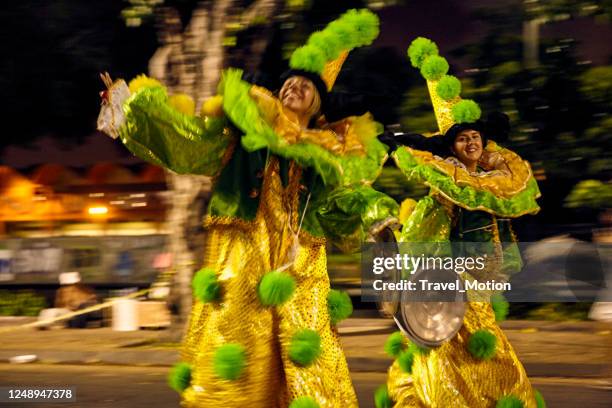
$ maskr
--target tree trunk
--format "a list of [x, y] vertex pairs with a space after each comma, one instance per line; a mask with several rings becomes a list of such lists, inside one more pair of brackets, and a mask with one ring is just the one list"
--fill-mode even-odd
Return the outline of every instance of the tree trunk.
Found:
[[[164, 83], [170, 93], [184, 93], [193, 97], [198, 111], [206, 98], [214, 95], [224, 62], [224, 50], [223, 43], [226, 32], [226, 24], [230, 19], [247, 25], [257, 20], [269, 21], [282, 2], [271, 0], [257, 0], [243, 14], [231, 15], [234, 0], [217, 0], [213, 2], [202, 2], [197, 6], [187, 27], [183, 31], [177, 10], [166, 7], [160, 8], [158, 15], [158, 30], [160, 46], [151, 59], [149, 65], [149, 74]], [[196, 251], [202, 251], [201, 242], [191, 242], [194, 238], [189, 236], [189, 219], [196, 200], [211, 189], [211, 181], [209, 177], [189, 175], [179, 175], [168, 171], [167, 176], [171, 190], [172, 202], [167, 219], [169, 234], [169, 248], [173, 255], [174, 280], [173, 291], [179, 307], [179, 314], [174, 317], [165, 340], [178, 341], [182, 335], [191, 307], [192, 298], [191, 289], [191, 281], [194, 271], [200, 267], [202, 261]], [[257, 38], [257, 46], [259, 50], [265, 49], [268, 38]], [[254, 58], [260, 58], [261, 54], [255, 54]]]

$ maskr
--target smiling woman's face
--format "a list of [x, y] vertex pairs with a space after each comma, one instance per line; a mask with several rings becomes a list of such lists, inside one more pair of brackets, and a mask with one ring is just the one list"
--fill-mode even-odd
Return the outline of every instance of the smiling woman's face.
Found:
[[481, 134], [478, 131], [467, 129], [460, 132], [455, 139], [452, 150], [456, 157], [469, 168], [474, 167], [475, 168], [477, 163], [483, 154], [483, 146]]
[[304, 77], [298, 76], [292, 76], [285, 81], [279, 93], [279, 97], [283, 105], [295, 113], [299, 116], [306, 114], [312, 106], [315, 96], [316, 90], [312, 81]]

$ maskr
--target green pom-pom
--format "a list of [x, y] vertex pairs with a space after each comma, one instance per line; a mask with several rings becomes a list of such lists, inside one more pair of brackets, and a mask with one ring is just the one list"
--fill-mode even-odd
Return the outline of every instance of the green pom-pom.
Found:
[[295, 278], [284, 272], [277, 272], [273, 271], [264, 275], [258, 286], [258, 295], [261, 302], [264, 306], [275, 306], [280, 305], [288, 300], [292, 295], [296, 287]]
[[508, 315], [509, 309], [509, 304], [502, 294], [494, 294], [491, 299], [491, 303], [495, 316], [495, 320], [498, 322], [504, 321]]
[[323, 31], [329, 33], [337, 38], [343, 46], [343, 49], [349, 49], [353, 48], [354, 34], [354, 29], [350, 25], [343, 21], [339, 20], [335, 20], [329, 24]]
[[542, 395], [539, 390], [534, 390], [535, 397], [537, 408], [546, 408], [546, 403]]
[[191, 379], [191, 366], [185, 362], [181, 362], [174, 365], [170, 371], [168, 377], [168, 383], [171, 388], [180, 393], [186, 389], [190, 385]]
[[383, 384], [377, 388], [374, 395], [375, 407], [378, 408], [392, 408], [393, 404], [392, 400], [389, 396], [387, 385]]
[[492, 358], [496, 353], [496, 347], [497, 339], [493, 334], [486, 330], [481, 329], [472, 334], [469, 339], [467, 346], [470, 353], [476, 358], [484, 360]]
[[343, 15], [340, 19], [342, 22], [348, 24], [352, 29], [351, 48], [367, 45], [370, 45], [379, 34], [379, 17], [368, 9], [361, 9], [359, 10], [350, 10]]
[[345, 47], [339, 38], [329, 31], [319, 31], [312, 34], [309, 38], [307, 44], [319, 49], [323, 52], [327, 60], [332, 60], [336, 59]]
[[518, 398], [514, 396], [505, 396], [500, 399], [497, 402], [495, 407], [498, 408], [523, 408], [524, 406], [523, 402]]
[[400, 367], [405, 373], [411, 374], [414, 362], [415, 354], [415, 349], [410, 347], [406, 350], [401, 352], [398, 357], [397, 360]]
[[423, 63], [428, 56], [438, 55], [438, 48], [436, 44], [432, 41], [423, 37], [419, 37], [413, 40], [408, 49], [407, 53], [413, 67], [420, 69]]
[[319, 74], [323, 71], [326, 61], [324, 51], [312, 45], [305, 45], [295, 50], [291, 56], [289, 64], [292, 69], [299, 69]]
[[347, 318], [352, 314], [353, 310], [353, 306], [349, 295], [345, 292], [333, 289], [329, 291], [327, 298], [327, 305], [330, 318], [332, 324], [336, 324], [341, 321]]
[[436, 87], [436, 91], [439, 97], [447, 101], [459, 96], [461, 89], [461, 83], [457, 77], [450, 75], [446, 75], [441, 78]]
[[222, 379], [231, 380], [238, 379], [246, 366], [246, 355], [244, 347], [239, 344], [234, 343], [230, 343], [222, 346], [217, 349], [214, 355], [213, 365], [215, 374]]
[[290, 405], [289, 404], [289, 408], [317, 408], [321, 407], [319, 405], [314, 398], [306, 396], [302, 396], [292, 401]]
[[448, 63], [445, 58], [437, 55], [433, 55], [426, 58], [421, 67], [421, 73], [424, 78], [431, 81], [439, 80], [443, 76], [448, 72], [449, 67]]
[[407, 344], [406, 340], [404, 336], [400, 331], [397, 331], [388, 336], [384, 346], [384, 350], [390, 357], [397, 358], [401, 352], [407, 348]]
[[221, 287], [217, 279], [217, 275], [214, 270], [207, 268], [203, 268], [196, 273], [192, 281], [192, 287], [194, 295], [196, 298], [203, 302], [210, 302], [218, 300], [220, 297], [221, 291]]
[[321, 340], [319, 335], [316, 331], [309, 329], [303, 329], [293, 335], [289, 348], [289, 357], [294, 363], [303, 366], [310, 366], [321, 353]]
[[480, 118], [481, 114], [481, 110], [477, 103], [471, 100], [462, 100], [455, 104], [452, 108], [452, 114], [453, 118], [456, 123], [472, 123], [476, 121]]

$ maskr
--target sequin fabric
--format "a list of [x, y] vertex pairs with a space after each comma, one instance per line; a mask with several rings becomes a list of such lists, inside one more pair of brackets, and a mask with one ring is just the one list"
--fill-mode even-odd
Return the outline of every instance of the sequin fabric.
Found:
[[[326, 267], [325, 241], [301, 232], [298, 241], [294, 240], [299, 224], [298, 203], [299, 194], [305, 194], [298, 188], [302, 170], [292, 163], [289, 172], [289, 184], [284, 188], [280, 180], [277, 159], [271, 158], [266, 167], [257, 216], [253, 221], [236, 221], [228, 218], [208, 218], [206, 224], [208, 231], [204, 266], [216, 270], [222, 287], [222, 299], [217, 303], [203, 303], [195, 301], [182, 351], [182, 359], [192, 364], [192, 382], [182, 395], [182, 407], [287, 407], [296, 397], [307, 396], [314, 398], [322, 408], [341, 407], [357, 407], [357, 402], [337, 333], [330, 323], [327, 307], [329, 283]], [[257, 286], [263, 274], [292, 263], [285, 271], [293, 276], [297, 282], [296, 289], [289, 301], [279, 307], [263, 307], [257, 297]], [[215, 351], [226, 343], [238, 343], [246, 349], [246, 368], [237, 380], [223, 380], [215, 375], [212, 362]], [[321, 354], [311, 366], [303, 367], [294, 364], [288, 356], [289, 344], [294, 333], [302, 329], [316, 330], [321, 338]]]
[[[495, 317], [490, 303], [470, 302], [467, 308], [463, 326], [454, 338], [436, 349], [431, 350], [428, 355], [416, 355], [414, 361], [411, 374], [402, 371], [396, 360], [390, 368], [387, 383], [390, 395], [396, 408], [493, 408], [501, 397], [511, 395], [522, 400], [525, 408], [536, 408], [535, 398], [528, 378], [525, 371], [500, 327], [495, 322]], [[470, 335], [483, 328], [496, 336], [496, 355], [488, 360], [479, 360], [472, 356], [468, 350], [467, 343]]]
[[462, 99], [458, 96], [448, 101], [444, 100], [438, 96], [436, 89], [439, 81], [433, 81], [427, 80], [427, 85], [432, 104], [440, 133], [445, 134], [448, 129], [455, 123], [452, 113], [452, 107]]

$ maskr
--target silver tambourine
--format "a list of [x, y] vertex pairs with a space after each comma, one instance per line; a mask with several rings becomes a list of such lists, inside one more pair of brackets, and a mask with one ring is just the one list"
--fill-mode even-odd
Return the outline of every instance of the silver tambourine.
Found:
[[454, 271], [442, 270], [420, 270], [406, 280], [414, 282], [416, 287], [420, 289], [421, 281], [453, 283], [459, 286], [454, 290], [444, 294], [430, 290], [402, 291], [400, 301], [393, 317], [399, 327], [410, 340], [419, 345], [429, 348], [436, 347], [453, 338], [462, 326], [466, 308], [465, 297], [461, 290], [464, 290], [463, 282]]

